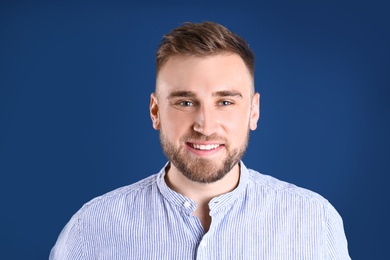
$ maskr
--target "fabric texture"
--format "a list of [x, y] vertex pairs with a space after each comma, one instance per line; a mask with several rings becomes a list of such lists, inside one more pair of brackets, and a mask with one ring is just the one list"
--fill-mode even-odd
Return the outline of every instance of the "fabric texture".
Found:
[[212, 221], [209, 231], [205, 233], [198, 218], [192, 215], [196, 207], [193, 201], [171, 190], [164, 181], [165, 167], [158, 173], [131, 185], [120, 188], [92, 200], [84, 205], [71, 219], [62, 231], [49, 256], [49, 260], [106, 259], [179, 259], [219, 260], [232, 259], [273, 259], [277, 260], [332, 259], [350, 260], [341, 217], [330, 203], [318, 194], [249, 169], [241, 162], [240, 167], [240, 179], [238, 187], [230, 192], [212, 199], [209, 204]]

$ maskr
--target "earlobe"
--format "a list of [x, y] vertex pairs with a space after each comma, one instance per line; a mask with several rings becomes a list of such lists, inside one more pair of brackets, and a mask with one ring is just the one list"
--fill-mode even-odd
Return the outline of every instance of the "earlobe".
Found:
[[252, 131], [256, 129], [257, 127], [257, 123], [260, 117], [260, 95], [259, 93], [255, 93], [252, 99], [251, 111], [250, 122], [249, 126]]
[[154, 93], [151, 94], [150, 107], [150, 114], [152, 121], [153, 127], [155, 130], [159, 130], [160, 128], [159, 110], [157, 100], [156, 94]]

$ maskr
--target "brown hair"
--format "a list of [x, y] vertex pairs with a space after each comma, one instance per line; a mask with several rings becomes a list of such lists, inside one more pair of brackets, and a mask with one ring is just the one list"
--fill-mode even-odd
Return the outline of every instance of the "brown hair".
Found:
[[254, 75], [254, 55], [249, 46], [244, 39], [228, 30], [227, 28], [219, 24], [212, 22], [193, 23], [187, 22], [176, 28], [164, 36], [157, 52], [156, 59], [156, 73], [158, 74], [161, 68], [169, 58], [175, 55], [182, 55], [203, 56], [214, 55], [224, 53], [233, 53], [237, 54], [242, 58], [248, 69], [252, 78]]

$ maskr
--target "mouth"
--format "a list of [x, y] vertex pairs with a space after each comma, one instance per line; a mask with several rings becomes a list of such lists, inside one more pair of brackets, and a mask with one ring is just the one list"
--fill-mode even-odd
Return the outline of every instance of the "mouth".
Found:
[[189, 146], [197, 150], [206, 151], [208, 151], [216, 149], [220, 147], [222, 145], [218, 144], [205, 144], [207, 145], [201, 144], [187, 143]]
[[187, 142], [187, 145], [192, 148], [199, 151], [211, 151], [216, 150], [223, 147], [223, 144], [203, 144], [193, 143]]

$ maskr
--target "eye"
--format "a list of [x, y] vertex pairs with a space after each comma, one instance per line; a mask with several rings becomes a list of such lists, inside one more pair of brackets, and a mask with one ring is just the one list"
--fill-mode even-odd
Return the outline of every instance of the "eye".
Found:
[[187, 101], [182, 101], [178, 103], [180, 106], [187, 107], [195, 105], [193, 103], [193, 102], [186, 100]]
[[219, 104], [221, 106], [229, 106], [233, 104], [233, 102], [226, 100], [222, 100], [224, 101], [220, 101]]

